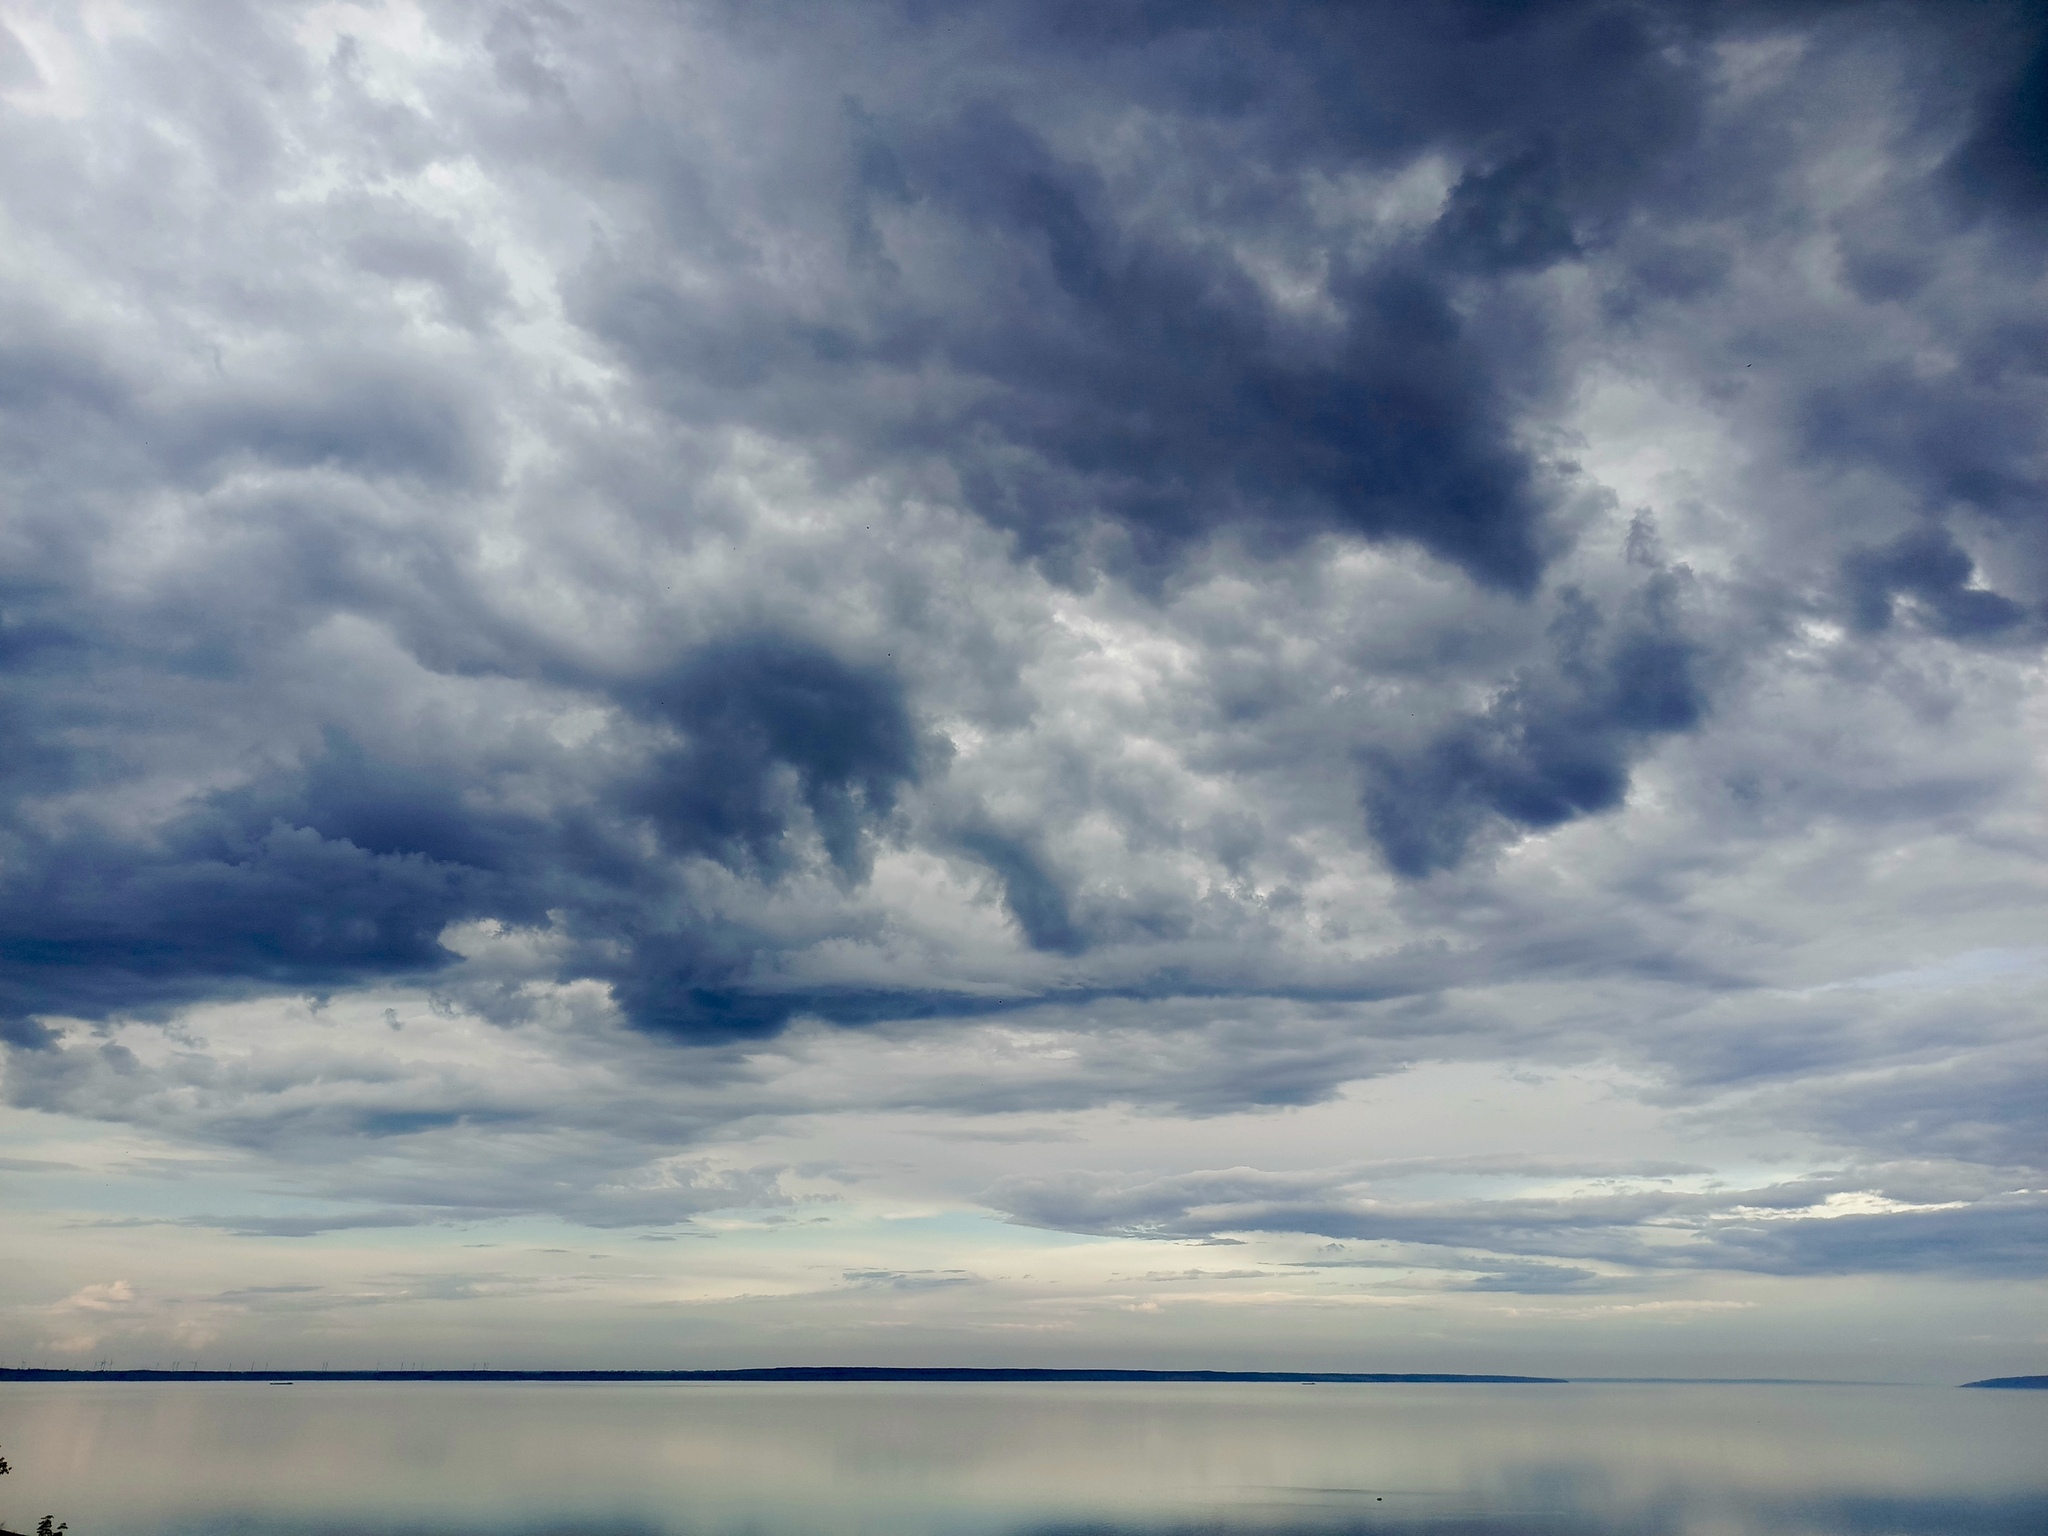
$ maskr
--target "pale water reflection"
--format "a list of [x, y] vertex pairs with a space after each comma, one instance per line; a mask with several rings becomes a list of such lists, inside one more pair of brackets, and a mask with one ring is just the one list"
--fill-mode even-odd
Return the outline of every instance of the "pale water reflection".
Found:
[[0, 1524], [24, 1530], [47, 1508], [71, 1520], [73, 1536], [315, 1535], [472, 1536], [890, 1533], [894, 1536], [1140, 1532], [1579, 1533], [2017, 1536], [2048, 1532], [2048, 1395], [1923, 1388], [1659, 1386], [692, 1384], [36, 1384], [0, 1384], [0, 1436], [18, 1470], [0, 1486]]

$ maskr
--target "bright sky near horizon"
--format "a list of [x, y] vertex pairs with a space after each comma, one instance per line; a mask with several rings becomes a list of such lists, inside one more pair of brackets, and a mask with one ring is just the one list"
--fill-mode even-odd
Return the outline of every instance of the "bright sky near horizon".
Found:
[[2048, 675], [2048, 19], [2020, 0], [1529, 0], [1344, 5], [930, 0], [0, 2], [0, 1364], [670, 1367], [867, 1363], [1965, 1379], [2048, 1369]]

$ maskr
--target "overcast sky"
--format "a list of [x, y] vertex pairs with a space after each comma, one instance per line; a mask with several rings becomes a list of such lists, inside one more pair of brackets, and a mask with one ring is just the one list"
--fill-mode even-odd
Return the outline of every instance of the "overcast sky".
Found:
[[0, 1363], [599, 1366], [1014, 1364], [1966, 1378], [2048, 1368], [2048, 783], [2048, 25], [2020, 1], [893, 2], [5, 0], [0, 249]]

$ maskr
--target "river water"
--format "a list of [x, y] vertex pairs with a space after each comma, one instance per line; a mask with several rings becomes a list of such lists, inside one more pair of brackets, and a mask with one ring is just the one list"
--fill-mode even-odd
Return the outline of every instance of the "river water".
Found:
[[1004, 1536], [1189, 1532], [1427, 1532], [1434, 1536], [1735, 1536], [1739, 1533], [2040, 1536], [2048, 1530], [2048, 1394], [1895, 1387], [1098, 1384], [258, 1384], [0, 1383], [0, 1442], [17, 1471], [0, 1482], [0, 1525], [22, 1532], [53, 1511], [79, 1536], [372, 1536], [809, 1536], [813, 1533]]

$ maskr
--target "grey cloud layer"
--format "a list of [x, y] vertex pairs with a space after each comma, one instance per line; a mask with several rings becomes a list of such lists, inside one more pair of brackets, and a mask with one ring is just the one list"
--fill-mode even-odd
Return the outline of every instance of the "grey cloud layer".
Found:
[[[1439, 1055], [1620, 1056], [1686, 1095], [1769, 1082], [1869, 1167], [1921, 1158], [2002, 1171], [1968, 1195], [1988, 1223], [2039, 1221], [1993, 1198], [2041, 1161], [2021, 1092], [2040, 1070], [2024, 1003], [1913, 1025], [1896, 1009], [1779, 1007], [1761, 989], [1823, 982], [1828, 928], [1923, 904], [1954, 949], [2018, 944], [2042, 898], [2028, 719], [2048, 617], [2048, 334], [2042, 324], [2048, 35], [2024, 5], [1444, 4], [1277, 6], [424, 7], [422, 34], [366, 11], [357, 37], [288, 5], [151, 11], [97, 34], [62, 6], [20, 8], [6, 60], [9, 253], [0, 269], [0, 1011], [16, 1100], [120, 1117], [117, 1069], [54, 1048], [56, 1028], [241, 997], [423, 982], [507, 1027], [533, 1018], [544, 985], [595, 982], [634, 1028], [710, 1048], [817, 1016], [852, 1026], [1067, 1006], [1082, 1028], [1170, 997], [1241, 1018], [1163, 1065], [1130, 1039], [1187, 1026], [1168, 1006], [1097, 1038], [1098, 1083], [954, 1083], [959, 1108], [1113, 1098], [1193, 1109], [1315, 1100], [1339, 1081]], [[1897, 1213], [1712, 1230], [1730, 1264], [1797, 1267], [1875, 1221], [2006, 1264], [2022, 1239]], [[1589, 988], [1527, 1023], [1485, 988]], [[449, 935], [481, 923], [527, 939], [465, 950]]]
[[[1561, 1196], [1411, 1200], [1379, 1194], [1375, 1180], [1311, 1174], [1280, 1176], [1248, 1169], [1178, 1175], [1137, 1184], [1082, 1177], [1009, 1180], [989, 1192], [991, 1203], [1022, 1222], [1065, 1230], [1171, 1239], [1205, 1238], [1230, 1233], [1306, 1233], [1362, 1244], [1375, 1265], [1467, 1268], [1483, 1274], [1477, 1287], [1511, 1292], [1619, 1288], [1631, 1273], [1703, 1268], [1793, 1275], [1898, 1271], [1955, 1272], [2022, 1279], [2038, 1274], [2048, 1247], [2043, 1199], [2033, 1191], [2002, 1192], [1965, 1172], [1908, 1168], [1849, 1171], [1832, 1177], [1744, 1190], [1607, 1189]], [[1554, 1264], [1502, 1262], [1501, 1256], [1594, 1261], [1618, 1268], [1601, 1271]], [[1912, 1202], [1884, 1192], [1895, 1187], [1958, 1198]], [[1852, 1197], [1846, 1208], [1830, 1208], [1829, 1197]]]

